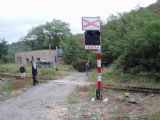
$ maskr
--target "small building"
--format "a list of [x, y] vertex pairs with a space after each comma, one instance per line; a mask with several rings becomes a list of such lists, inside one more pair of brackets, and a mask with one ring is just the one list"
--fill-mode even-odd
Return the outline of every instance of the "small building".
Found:
[[43, 61], [48, 62], [52, 64], [58, 63], [60, 62], [60, 58], [63, 56], [58, 54], [60, 53], [58, 51], [60, 50], [57, 50], [57, 53], [56, 50], [36, 50], [34, 51], [23, 52], [17, 53], [15, 55], [15, 63], [18, 64], [31, 64], [31, 61], [34, 60], [35, 60], [35, 62]]

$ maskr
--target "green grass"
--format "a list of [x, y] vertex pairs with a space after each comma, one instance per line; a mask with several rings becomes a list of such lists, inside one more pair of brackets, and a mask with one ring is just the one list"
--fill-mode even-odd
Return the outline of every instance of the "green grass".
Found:
[[[19, 64], [1, 64], [0, 67], [0, 73], [5, 73], [19, 75], [20, 74], [19, 70], [20, 66]], [[31, 66], [29, 65], [25, 65], [26, 71], [26, 76], [30, 76], [31, 74]]]
[[[108, 85], [113, 85], [118, 87], [123, 86], [121, 87], [125, 86], [129, 86], [144, 87], [156, 88], [160, 88], [160, 84], [154, 80], [150, 78], [145, 75], [139, 75], [123, 74], [117, 74], [113, 73], [112, 68], [104, 68], [101, 73], [102, 79], [102, 84], [103, 86]], [[92, 72], [89, 78], [88, 79], [89, 81], [96, 82], [97, 80], [96, 75], [97, 77], [97, 72], [96, 70], [92, 70]]]
[[11, 64], [1, 64], [0, 67], [0, 72], [3, 73], [14, 73], [12, 74], [17, 73], [19, 72], [19, 68], [20, 66], [19, 65]]
[[1, 86], [0, 87], [0, 93], [3, 94], [9, 94], [13, 89], [12, 81], [5, 81], [3, 85]]
[[51, 76], [55, 74], [56, 72], [57, 71], [53, 68], [41, 68], [40, 70], [39, 68], [40, 75], [43, 76]]
[[[73, 68], [71, 66], [67, 65], [57, 65], [56, 67], [52, 67], [48, 68], [49, 67], [44, 67], [38, 68], [38, 76], [40, 77], [44, 77], [42, 78], [47, 77], [49, 80], [49, 78], [51, 79], [55, 77], [55, 76], [59, 76], [59, 75], [61, 76], [68, 73], [68, 72], [73, 71]], [[21, 75], [20, 74], [19, 70], [20, 66], [19, 64], [1, 64], [0, 67], [0, 73], [5, 73], [17, 75]], [[32, 69], [31, 65], [24, 65], [26, 69], [26, 76], [30, 76], [28, 77], [32, 76]]]
[[[42, 67], [40, 68], [39, 66], [38, 71], [38, 76], [41, 80], [41, 78], [44, 79], [54, 79], [56, 78], [57, 80], [57, 77], [61, 77], [67, 74], [69, 74], [70, 71], [74, 71], [75, 70], [71, 67], [73, 66], [65, 65], [57, 65], [53, 67]], [[19, 72], [20, 65], [18, 64], [1, 64], [0, 67], [0, 73], [4, 73], [16, 75], [20, 75], [20, 70]], [[32, 69], [31, 65], [24, 65], [24, 66], [26, 70], [26, 75], [27, 77], [31, 77], [32, 75]]]

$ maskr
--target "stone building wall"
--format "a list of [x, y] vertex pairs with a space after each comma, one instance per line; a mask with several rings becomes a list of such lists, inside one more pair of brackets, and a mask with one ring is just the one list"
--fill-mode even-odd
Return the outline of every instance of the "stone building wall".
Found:
[[38, 50], [34, 51], [24, 52], [16, 53], [15, 56], [15, 63], [18, 64], [30, 64], [33, 58], [35, 61], [35, 62], [39, 61], [39, 60], [53, 63], [54, 64], [56, 60], [56, 54], [55, 50]]

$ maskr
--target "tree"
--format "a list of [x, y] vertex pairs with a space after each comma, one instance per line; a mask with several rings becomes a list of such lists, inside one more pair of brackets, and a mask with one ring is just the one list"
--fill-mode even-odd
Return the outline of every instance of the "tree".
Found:
[[69, 24], [64, 22], [60, 20], [52, 19], [54, 20], [50, 22], [46, 22], [45, 24], [37, 26], [38, 27], [33, 27], [29, 33], [22, 39], [25, 40], [26, 44], [33, 50], [44, 49], [49, 48], [50, 45], [54, 50], [56, 46], [59, 46], [60, 41], [63, 40], [66, 36], [70, 35], [70, 33]]
[[96, 58], [95, 54], [94, 54], [90, 51], [85, 50], [84, 47], [84, 41], [83, 36], [82, 34], [78, 34], [76, 35], [72, 35], [68, 37], [66, 38], [68, 39], [63, 40], [60, 45], [63, 50], [63, 59], [66, 64], [74, 65], [73, 66], [74, 68], [80, 71], [84, 71], [85, 69], [85, 64], [86, 60], [90, 60], [92, 64], [92, 68], [96, 63]]
[[69, 24], [64, 22], [60, 20], [52, 19], [54, 20], [50, 22], [46, 22], [46, 23], [47, 24], [43, 25], [45, 34], [47, 39], [48, 39], [49, 44], [51, 44], [54, 49], [57, 45], [58, 47], [61, 40], [64, 40], [65, 37], [69, 35], [70, 35], [70, 33]]
[[45, 38], [44, 29], [42, 25], [41, 26], [33, 27], [27, 35], [27, 37], [26, 35], [23, 39], [25, 40], [26, 45], [28, 45], [32, 50], [36, 50], [43, 49], [46, 47], [48, 47], [46, 43]]
[[5, 39], [0, 39], [0, 60], [3, 60], [4, 56], [7, 55], [8, 49], [7, 41], [3, 40]]

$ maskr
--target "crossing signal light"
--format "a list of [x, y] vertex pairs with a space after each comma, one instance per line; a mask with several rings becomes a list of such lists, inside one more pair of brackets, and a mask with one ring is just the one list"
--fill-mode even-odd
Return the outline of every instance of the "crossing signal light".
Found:
[[100, 45], [100, 31], [96, 30], [87, 30], [89, 31], [85, 31], [85, 45]]

